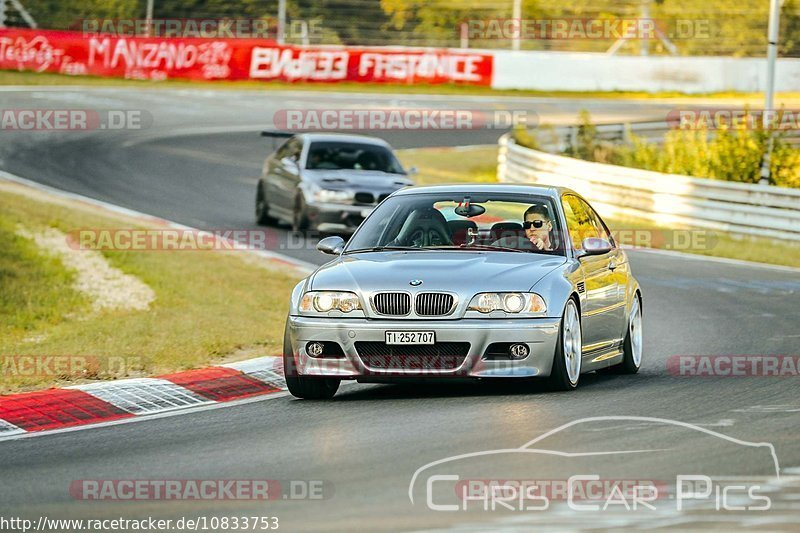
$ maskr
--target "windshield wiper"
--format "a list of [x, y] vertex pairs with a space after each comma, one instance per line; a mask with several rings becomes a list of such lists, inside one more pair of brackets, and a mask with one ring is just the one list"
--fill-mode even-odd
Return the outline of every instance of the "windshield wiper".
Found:
[[489, 245], [449, 245], [447, 246], [440, 246], [430, 247], [427, 249], [438, 249], [461, 250], [480, 250], [503, 251], [523, 253], [529, 253], [530, 251], [515, 248]]
[[369, 248], [364, 248], [347, 251], [343, 253], [346, 254], [364, 252], [391, 251], [421, 251], [430, 250], [431, 248], [418, 247], [404, 246], [376, 246]]

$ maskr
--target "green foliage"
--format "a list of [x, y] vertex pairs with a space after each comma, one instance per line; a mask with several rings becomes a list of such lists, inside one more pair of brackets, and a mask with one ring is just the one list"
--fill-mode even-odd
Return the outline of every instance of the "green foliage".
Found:
[[513, 138], [516, 144], [535, 150], [540, 150], [540, 145], [539, 140], [535, 133], [528, 129], [523, 124], [518, 124], [513, 127], [512, 134]]
[[72, 289], [73, 273], [67, 270], [57, 258], [41, 254], [35, 243], [16, 234], [17, 220], [4, 214], [0, 218], [0, 331], [1, 335], [21, 334], [34, 330], [38, 327], [48, 327], [60, 323], [67, 314], [82, 311], [85, 303], [84, 299]]
[[[770, 132], [761, 128], [753, 129], [747, 126], [758, 121], [749, 116], [732, 127], [724, 126], [712, 131], [704, 127], [693, 129], [680, 129], [668, 131], [661, 144], [648, 142], [629, 133], [630, 144], [614, 145], [597, 140], [595, 130], [587, 113], [582, 113], [577, 144], [565, 150], [565, 155], [596, 162], [607, 163], [666, 173], [747, 183], [758, 183], [763, 155], [768, 149]], [[800, 187], [800, 151], [787, 144], [784, 133], [775, 132], [771, 166], [772, 181], [779, 186]]]
[[[681, 55], [713, 55], [762, 56], [765, 52], [769, 2], [765, 0], [715, 0], [711, 2], [696, 0], [662, 0], [649, 3], [649, 12], [645, 11], [643, 0], [575, 0], [566, 3], [560, 0], [522, 0], [522, 18], [528, 20], [622, 20], [631, 21], [644, 17], [652, 19]], [[329, 44], [459, 46], [460, 28], [465, 21], [496, 21], [512, 18], [512, 1], [494, 2], [478, 0], [287, 0], [288, 20], [322, 21], [313, 41]], [[145, 17], [146, 0], [24, 0], [23, 4], [42, 28], [59, 29], [74, 27], [78, 20], [88, 18], [124, 19]], [[155, 18], [276, 18], [278, 0], [155, 0]], [[520, 44], [522, 49], [604, 52], [618, 40], [614, 34], [604, 38], [523, 38]], [[781, 16], [781, 55], [800, 56], [800, 0], [784, 0]], [[481, 38], [474, 36], [470, 40], [471, 48], [508, 48], [512, 42], [506, 38]], [[620, 54], [638, 54], [645, 43], [641, 40], [631, 39], [623, 43]], [[669, 50], [660, 39], [650, 39], [646, 44], [652, 54], [668, 54]], [[24, 25], [13, 6], [9, 6], [9, 25]]]

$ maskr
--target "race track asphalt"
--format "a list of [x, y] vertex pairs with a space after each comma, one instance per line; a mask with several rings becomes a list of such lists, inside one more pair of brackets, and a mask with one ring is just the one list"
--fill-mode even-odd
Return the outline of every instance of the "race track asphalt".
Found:
[[[800, 526], [800, 483], [789, 475], [800, 475], [800, 402], [796, 377], [696, 377], [675, 375], [668, 370], [669, 357], [683, 355], [797, 355], [800, 278], [797, 272], [644, 251], [631, 251], [632, 267], [644, 290], [645, 359], [638, 376], [585, 375], [576, 393], [551, 393], [532, 383], [413, 385], [347, 385], [329, 402], [299, 401], [286, 396], [126, 424], [0, 442], [0, 515], [60, 518], [278, 516], [283, 530], [341, 531], [352, 528], [391, 530], [454, 528], [465, 530], [520, 529], [536, 525], [555, 527], [754, 527], [786, 530]], [[273, 110], [306, 105], [328, 106], [403, 105], [454, 107], [467, 105], [526, 106], [544, 116], [562, 117], [586, 107], [598, 115], [653, 118], [670, 106], [626, 102], [496, 98], [489, 102], [458, 98], [361, 96], [328, 94], [101, 89], [34, 89], [0, 92], [4, 108], [85, 107], [144, 109], [155, 118], [151, 129], [134, 132], [1, 133], [0, 168], [25, 178], [201, 228], [255, 228], [252, 218], [253, 186], [270, 145], [256, 133], [269, 125]], [[436, 467], [437, 471], [466, 479], [517, 479], [564, 480], [575, 474], [597, 474], [604, 479], [658, 480], [673, 486], [677, 475], [737, 476], [752, 479], [775, 478], [774, 464], [764, 447], [746, 446], [743, 441], [773, 444], [784, 480], [764, 482], [774, 504], [769, 512], [722, 512], [696, 507], [678, 514], [674, 498], [664, 495], [655, 510], [577, 513], [558, 500], [546, 511], [483, 511], [473, 504], [468, 511], [433, 511], [425, 504], [427, 469], [418, 476], [409, 501], [409, 485], [416, 471], [431, 462], [462, 454], [500, 449], [513, 450], [543, 434], [570, 422], [580, 422], [543, 439], [536, 447], [559, 451], [559, 455], [486, 455]], [[325, 498], [262, 502], [82, 501], [69, 492], [72, 483], [85, 480], [257, 479], [322, 481]], [[395, 148], [492, 144], [499, 134], [496, 130], [457, 132], [384, 132]], [[326, 259], [309, 245], [292, 246], [287, 231], [279, 229], [286, 254], [320, 265]], [[607, 416], [656, 418], [664, 420], [580, 420]], [[707, 431], [722, 433], [738, 441], [727, 440]]]

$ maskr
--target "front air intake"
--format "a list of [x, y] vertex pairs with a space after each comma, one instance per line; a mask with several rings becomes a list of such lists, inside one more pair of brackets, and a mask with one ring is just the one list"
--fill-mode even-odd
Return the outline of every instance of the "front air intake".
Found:
[[415, 306], [416, 314], [420, 316], [430, 317], [435, 316], [444, 316], [450, 314], [453, 310], [455, 300], [453, 295], [445, 293], [421, 293], [416, 296]]
[[396, 292], [377, 293], [373, 298], [373, 308], [377, 314], [388, 316], [405, 316], [409, 314], [411, 309], [411, 298], [408, 293]]

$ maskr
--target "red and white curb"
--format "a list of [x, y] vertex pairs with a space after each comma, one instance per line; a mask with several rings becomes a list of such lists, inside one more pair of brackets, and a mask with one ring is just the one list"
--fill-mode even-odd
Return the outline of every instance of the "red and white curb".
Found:
[[94, 383], [0, 397], [0, 439], [12, 436], [98, 424], [239, 400], [278, 393], [286, 390], [281, 359], [276, 357], [262, 357], [241, 362], [176, 373], [157, 377], [130, 379]]

